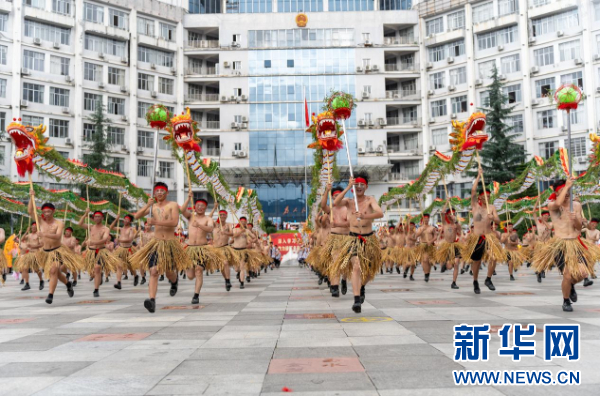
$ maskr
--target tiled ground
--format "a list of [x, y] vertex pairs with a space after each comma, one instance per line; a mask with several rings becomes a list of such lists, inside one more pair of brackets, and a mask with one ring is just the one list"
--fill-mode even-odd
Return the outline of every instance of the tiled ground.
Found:
[[[92, 299], [92, 284], [83, 278], [72, 300], [67, 297], [64, 286], [59, 286], [52, 307], [43, 303], [47, 290], [40, 292], [33, 281], [31, 291], [23, 292], [12, 276], [0, 293], [0, 395], [266, 395], [285, 394], [284, 388], [298, 395], [390, 396], [405, 395], [564, 395], [599, 395], [600, 388], [600, 282], [589, 288], [579, 287], [579, 300], [573, 313], [562, 313], [558, 274], [551, 272], [540, 286], [530, 270], [519, 271], [516, 282], [510, 282], [503, 266], [494, 279], [498, 291], [492, 293], [484, 287], [480, 296], [473, 295], [467, 273], [459, 278], [460, 290], [450, 290], [450, 273], [433, 272], [430, 283], [423, 282], [420, 269], [413, 283], [396, 274], [380, 276], [367, 288], [367, 300], [360, 315], [352, 314], [352, 292], [339, 299], [332, 299], [324, 286], [317, 287], [316, 276], [291, 264], [254, 280], [244, 290], [234, 289], [227, 294], [219, 273], [206, 278], [200, 306], [193, 310], [189, 303], [193, 294], [191, 281], [182, 281], [178, 295], [170, 298], [166, 281], [160, 284], [157, 313], [150, 315], [141, 305], [146, 295], [146, 286], [131, 287], [131, 277], [121, 292], [104, 285], [100, 299]], [[453, 325], [465, 323], [490, 323], [496, 330], [505, 323], [580, 323], [582, 330], [582, 356], [579, 362], [546, 362], [541, 358], [542, 348], [538, 347], [537, 357], [524, 357], [521, 363], [497, 355], [499, 340], [492, 335], [490, 361], [459, 364], [453, 361]], [[582, 385], [577, 387], [455, 387], [451, 376], [454, 369], [512, 369], [517, 368], [558, 370], [562, 367], [582, 371]], [[542, 332], [534, 336], [541, 346]]]

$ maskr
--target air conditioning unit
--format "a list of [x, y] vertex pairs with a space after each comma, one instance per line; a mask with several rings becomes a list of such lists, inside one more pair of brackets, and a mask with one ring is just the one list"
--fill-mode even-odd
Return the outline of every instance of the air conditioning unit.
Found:
[[567, 132], [568, 130], [567, 126], [562, 126], [561, 129], [562, 132]]
[[449, 85], [448, 87], [448, 91], [455, 91], [456, 89], [457, 88], [453, 85]]
[[121, 151], [129, 152], [128, 146], [124, 145], [121, 145]]
[[53, 48], [58, 49], [60, 49], [60, 43], [56, 42], [53, 43]]
[[66, 138], [65, 141], [65, 145], [70, 146], [74, 145], [73, 144], [72, 140], [70, 138]]
[[121, 121], [126, 122], [128, 122], [128, 117], [124, 115], [121, 117]]
[[435, 119], [433, 118], [431, 118], [427, 121], [431, 124], [435, 123]]
[[246, 123], [248, 122], [248, 118], [246, 117], [241, 117], [242, 123]]
[[33, 39], [33, 42], [34, 44], [39, 46], [40, 44], [41, 46], [41, 39], [36, 37], [36, 38]]
[[21, 74], [24, 75], [30, 75], [30, 70], [27, 68], [21, 68]]
[[238, 129], [240, 128], [240, 124], [236, 122], [232, 122], [231, 124], [231, 128], [234, 129]]
[[452, 119], [457, 119], [457, 115], [456, 113], [452, 113], [450, 117]]
[[239, 153], [239, 151], [234, 151], [236, 150], [232, 151], [232, 157], [238, 157]]
[[412, 123], [413, 127], [418, 127], [420, 126], [420, 122], [417, 120], [413, 120]]
[[176, 75], [177, 73], [177, 69], [174, 67], [172, 67], [171, 70], [171, 74]]
[[532, 44], [536, 43], [536, 39], [537, 41], [536, 37], [530, 37], [528, 41], [530, 43], [528, 44]]
[[533, 106], [537, 106], [541, 103], [540, 99], [532, 99], [531, 104]]
[[120, 91], [124, 93], [127, 93], [128, 91], [126, 86], [120, 86]]
[[366, 65], [365, 67], [365, 71], [370, 71], [371, 70], [371, 66], [370, 65]]
[[376, 152], [379, 153], [383, 153], [383, 147], [384, 146], [380, 145], [376, 148]]
[[378, 121], [379, 121], [379, 125], [382, 126], [386, 126], [387, 124], [386, 119], [382, 118], [379, 118]]
[[356, 72], [360, 73], [361, 71], [362, 73], [362, 68], [361, 66], [357, 66], [356, 68]]
[[367, 152], [370, 153], [376, 152], [375, 151], [372, 147], [368, 147], [370, 148], [367, 148]]
[[20, 107], [27, 107], [28, 105], [28, 101], [24, 100], [21, 100], [20, 103]]
[[368, 40], [366, 40], [364, 44], [365, 47], [371, 47], [373, 45], [372, 42], [371, 42]]
[[245, 158], [247, 157], [247, 153], [244, 151], [239, 151], [238, 154], [238, 158]]
[[433, 96], [435, 92], [433, 91], [435, 90], [428, 90], [427, 95], [429, 96]]
[[242, 95], [241, 98], [242, 101], [247, 101], [248, 99], [246, 95]]
[[593, 56], [593, 60], [596, 61], [600, 60], [600, 54], [596, 54]]
[[507, 78], [508, 77], [504, 74], [500, 74], [499, 76], [499, 80], [506, 80]]
[[69, 76], [67, 76], [69, 75], [65, 76], [65, 82], [70, 83], [74, 80]]
[[556, 33], [558, 37], [562, 37], [564, 35], [564, 31], [560, 30], [559, 29]]
[[596, 88], [596, 92], [599, 93], [600, 93], [600, 86]]
[[227, 96], [223, 96], [225, 95], [221, 96], [221, 102], [226, 102], [228, 101]]
[[69, 107], [63, 107], [62, 109], [62, 113], [65, 114], [70, 114], [70, 110]]
[[372, 67], [372, 71], [377, 72], [379, 71], [379, 69], [377, 65], [373, 65]]
[[373, 127], [375, 124], [373, 120], [368, 120], [367, 123], [369, 127]]
[[365, 149], [362, 147], [358, 147], [357, 151], [358, 151], [359, 154], [363, 154], [365, 153]]
[[223, 62], [223, 67], [225, 68], [229, 68], [230, 66], [230, 62], [226, 61]]
[[475, 81], [475, 85], [478, 86], [484, 85], [483, 84], [483, 80], [481, 79], [476, 79]]
[[539, 73], [539, 67], [537, 66], [533, 66], [530, 70], [531, 74], [534, 74]]
[[157, 96], [157, 92], [155, 91], [151, 91], [151, 97], [156, 98]]
[[574, 61], [575, 65], [581, 65], [583, 64], [583, 60], [579, 58], [576, 58]]
[[103, 52], [99, 52], [98, 55], [98, 56], [100, 59], [104, 59], [105, 57], [104, 53]]
[[126, 57], [121, 57], [121, 63], [126, 64], [128, 63], [128, 58]]
[[588, 162], [588, 158], [584, 157], [579, 157], [577, 160], [578, 163], [581, 164], [587, 164]]
[[140, 154], [144, 153], [144, 148], [139, 146], [137, 148], [137, 152], [135, 153]]
[[447, 63], [450, 63], [448, 64], [454, 63], [454, 57], [448, 57], [447, 59]]
[[248, 123], [246, 122], [242, 122], [241, 127], [241, 129], [247, 129], [248, 127]]
[[365, 126], [366, 124], [364, 119], [359, 119], [357, 125], [360, 126]]
[[364, 99], [368, 99], [369, 97], [369, 92], [365, 91], [363, 91], [362, 94], [362, 98]]
[[99, 82], [98, 84], [98, 88], [102, 89], [106, 87], [105, 86], [103, 82]]
[[497, 48], [498, 51], [503, 51], [504, 49], [504, 45], [499, 45]]
[[153, 63], [151, 63], [150, 66], [151, 69], [156, 69], [156, 65]]
[[433, 68], [433, 64], [431, 62], [426, 64], [426, 69], [428, 70]]

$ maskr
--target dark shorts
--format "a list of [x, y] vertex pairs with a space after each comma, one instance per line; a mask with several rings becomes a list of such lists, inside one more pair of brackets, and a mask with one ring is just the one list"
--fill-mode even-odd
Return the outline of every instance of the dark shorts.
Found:
[[455, 258], [462, 258], [460, 249], [459, 248], [455, 246], [454, 249]]
[[480, 236], [478, 241], [471, 255], [470, 259], [474, 261], [479, 261], [482, 259], [485, 252], [485, 247], [486, 243], [484, 234]]
[[[62, 256], [59, 251], [56, 254], [56, 259], [58, 262], [61, 267], [64, 264]], [[59, 246], [52, 249], [46, 250], [48, 249], [43, 249], [44, 252], [49, 253], [54, 251], [60, 248], [62, 246]]]
[[[367, 234], [362, 234], [350, 232], [349, 235], [353, 237], [356, 237], [357, 240], [359, 245], [364, 245], [365, 242], [360, 237], [365, 238], [370, 236], [374, 234], [371, 232]], [[353, 246], [349, 248], [349, 252], [351, 255], [353, 257], [358, 255], [358, 251], [357, 246], [355, 243]]]
[[[557, 267], [562, 275], [563, 271], [564, 271], [565, 263], [564, 253], [561, 249], [555, 256], [556, 267]], [[587, 265], [587, 260], [586, 262], [585, 258], [580, 255], [579, 256], [579, 261], [584, 264]]]
[[[150, 254], [148, 262], [149, 262], [148, 266], [148, 270], [149, 269], [158, 265], [158, 252], [154, 252]], [[176, 269], [174, 260], [175, 262], [173, 255], [170, 261], [171, 262], [168, 271], [172, 271]]]

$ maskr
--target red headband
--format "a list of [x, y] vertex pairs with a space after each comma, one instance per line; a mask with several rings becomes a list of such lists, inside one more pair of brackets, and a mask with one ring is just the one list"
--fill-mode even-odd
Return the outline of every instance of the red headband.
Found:
[[93, 215], [94, 217], [96, 214], [100, 214], [103, 218], [104, 216], [104, 214], [100, 211], [95, 211]]
[[554, 192], [549, 196], [549, 200], [553, 201], [556, 200], [558, 193], [564, 188], [566, 184], [564, 184], [556, 187]]
[[363, 178], [361, 177], [357, 177], [355, 180], [355, 184], [362, 183], [366, 185], [368, 185], [367, 181]]
[[195, 204], [199, 203], [200, 202], [205, 203], [203, 204], [208, 205], [208, 202], [206, 200], [202, 199], [197, 199], [199, 200], [196, 200]]
[[229, 213], [225, 210], [221, 210], [220, 209], [219, 214], [226, 214]]
[[490, 195], [490, 192], [486, 190], [487, 191], [484, 191], [480, 192], [479, 196], [481, 196], [485, 194], [488, 195]]
[[332, 195], [334, 197], [342, 192], [338, 190], [337, 190], [333, 192]]
[[168, 192], [168, 188], [164, 186], [159, 186], [161, 185], [157, 186], [154, 189], [154, 191], [159, 190], [165, 190], [163, 191]]

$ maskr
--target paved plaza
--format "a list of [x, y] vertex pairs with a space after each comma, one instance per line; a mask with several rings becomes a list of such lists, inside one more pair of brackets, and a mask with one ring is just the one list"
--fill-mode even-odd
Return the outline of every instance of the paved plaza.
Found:
[[[432, 272], [430, 283], [425, 283], [419, 268], [414, 283], [397, 274], [380, 276], [367, 287], [367, 298], [361, 314], [352, 313], [352, 291], [338, 299], [331, 298], [325, 285], [317, 286], [317, 277], [307, 270], [283, 265], [280, 269], [263, 274], [240, 291], [236, 281], [231, 292], [226, 292], [220, 273], [207, 277], [200, 297], [201, 305], [194, 307], [189, 304], [193, 294], [192, 282], [181, 280], [178, 295], [170, 298], [168, 282], [160, 282], [156, 314], [149, 314], [142, 304], [147, 295], [146, 285], [134, 288], [130, 277], [120, 292], [105, 284], [98, 300], [92, 297], [92, 285], [85, 276], [77, 286], [74, 298], [69, 299], [63, 285], [59, 285], [52, 307], [44, 303], [48, 288], [40, 293], [34, 280], [31, 291], [23, 292], [12, 276], [0, 291], [0, 395], [275, 395], [292, 393], [298, 395], [388, 396], [407, 395], [596, 395], [600, 394], [600, 282], [589, 288], [578, 287], [579, 300], [573, 313], [562, 312], [558, 273], [550, 273], [540, 285], [530, 269], [522, 269], [511, 283], [504, 267], [499, 266], [495, 293], [482, 286], [482, 295], [473, 294], [468, 274], [459, 277], [460, 290], [450, 290], [451, 273]], [[541, 330], [536, 335], [538, 356], [524, 357], [520, 363], [497, 355], [500, 339], [493, 333], [488, 362], [456, 363], [453, 359], [453, 326], [462, 323], [476, 324], [489, 323], [495, 333], [505, 323], [536, 323], [539, 329], [546, 323], [577, 323], [581, 325], [581, 359], [577, 362], [544, 362]], [[581, 386], [537, 386], [458, 387], [453, 384], [452, 370], [472, 369], [482, 370], [517, 369], [581, 370]]]

